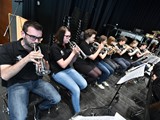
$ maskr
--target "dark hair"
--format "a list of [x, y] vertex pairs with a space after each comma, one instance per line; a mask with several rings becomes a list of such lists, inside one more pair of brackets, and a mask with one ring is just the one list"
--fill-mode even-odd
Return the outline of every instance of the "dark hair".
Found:
[[94, 34], [96, 35], [98, 33], [93, 29], [88, 29], [84, 31], [84, 38], [86, 39], [90, 37]]
[[100, 43], [107, 40], [107, 36], [103, 35], [101, 35], [98, 40], [99, 44]]
[[28, 27], [32, 27], [36, 29], [37, 30], [38, 30], [42, 31], [43, 29], [43, 28], [38, 22], [29, 20], [25, 22], [22, 29], [25, 33], [26, 32], [28, 31]]
[[121, 36], [118, 38], [118, 42], [123, 41], [125, 41], [126, 43], [127, 39], [125, 36]]
[[63, 41], [64, 35], [67, 30], [70, 31], [68, 27], [64, 26], [61, 26], [56, 33], [54, 37], [55, 38], [55, 42], [59, 44], [60, 45], [64, 44], [63, 43]]
[[147, 46], [147, 44], [148, 43], [144, 42], [140, 44], [140, 46], [145, 45]]

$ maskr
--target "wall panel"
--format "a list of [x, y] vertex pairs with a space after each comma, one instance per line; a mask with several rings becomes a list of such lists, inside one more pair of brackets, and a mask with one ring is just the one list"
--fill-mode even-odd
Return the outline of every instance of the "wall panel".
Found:
[[5, 31], [8, 24], [8, 13], [12, 13], [12, 0], [0, 0], [0, 44], [2, 44], [10, 41], [9, 38], [9, 34], [6, 34], [5, 38], [4, 36], [3, 36]]

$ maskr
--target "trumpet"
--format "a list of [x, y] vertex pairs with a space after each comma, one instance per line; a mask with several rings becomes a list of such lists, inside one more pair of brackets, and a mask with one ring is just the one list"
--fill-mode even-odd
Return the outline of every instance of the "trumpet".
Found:
[[130, 46], [126, 44], [124, 44], [123, 47], [125, 49], [127, 49], [127, 51], [133, 51], [133, 48]]
[[137, 53], [142, 54], [138, 47], [136, 47], [131, 49], [127, 52], [130, 53], [135, 53], [136, 54]]
[[93, 42], [92, 45], [94, 49], [98, 49], [99, 43], [97, 42]]
[[[105, 45], [100, 52], [101, 53], [103, 54], [107, 52], [108, 53], [109, 52], [110, 54], [111, 49], [112, 48], [110, 48], [106, 45]], [[98, 49], [99, 45], [99, 43], [97, 42], [93, 42], [93, 44], [92, 45], [94, 50], [96, 51]]]
[[70, 42], [72, 41], [67, 42], [69, 43], [70, 48], [72, 48], [76, 47], [80, 50], [79, 57], [82, 59], [86, 59], [87, 57], [87, 56], [80, 48], [74, 41]]
[[[46, 74], [50, 74], [51, 71], [46, 69], [45, 62], [44, 64], [43, 58], [37, 60], [41, 63], [39, 64], [41, 65], [35, 64], [36, 73], [38, 76], [42, 76]], [[32, 44], [34, 45], [34, 51], [37, 51], [36, 46], [36, 44]], [[38, 51], [39, 49], [41, 53], [41, 50], [39, 46], [38, 47]]]
[[107, 47], [103, 47], [100, 53], [102, 53], [103, 54], [107, 52], [107, 54], [110, 50], [111, 49]]
[[117, 53], [123, 51], [118, 47], [116, 42], [113, 42], [112, 44], [114, 53]]

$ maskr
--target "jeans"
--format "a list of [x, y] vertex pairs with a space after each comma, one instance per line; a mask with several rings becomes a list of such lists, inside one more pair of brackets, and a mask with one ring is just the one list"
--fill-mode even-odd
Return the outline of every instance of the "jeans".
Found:
[[113, 68], [103, 61], [101, 61], [97, 63], [97, 67], [102, 71], [102, 74], [98, 80], [97, 83], [100, 84], [104, 81], [106, 81], [111, 74], [113, 74], [114, 71]]
[[80, 90], [81, 90], [87, 87], [87, 83], [85, 79], [74, 69], [72, 68], [70, 68], [59, 72], [55, 74], [53, 72], [52, 76], [54, 80], [61, 84], [68, 89], [71, 93], [72, 104], [75, 112], [76, 113], [80, 112]]
[[125, 59], [123, 58], [114, 58], [113, 60], [120, 65], [120, 72], [123, 73], [124, 72], [130, 67], [131, 63]]
[[104, 61], [111, 66], [114, 70], [115, 72], [119, 67], [119, 66], [116, 62], [109, 58], [106, 58]]
[[28, 110], [29, 96], [30, 91], [31, 91], [36, 94], [37, 94], [45, 99], [44, 100], [43, 102], [39, 104], [39, 109], [42, 110], [48, 109], [52, 107], [53, 105], [58, 103], [61, 99], [60, 95], [59, 94], [55, 88], [49, 83], [41, 79], [34, 81], [30, 81], [23, 83], [17, 83], [9, 87], [8, 88], [8, 98], [9, 108], [10, 120], [26, 120], [27, 118]]

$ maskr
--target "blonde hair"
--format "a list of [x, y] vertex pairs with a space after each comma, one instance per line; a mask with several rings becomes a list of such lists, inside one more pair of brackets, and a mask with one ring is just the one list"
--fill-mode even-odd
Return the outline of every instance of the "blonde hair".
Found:
[[130, 46], [134, 46], [132, 45], [137, 44], [138, 46], [138, 41], [137, 40], [133, 40], [130, 44]]

